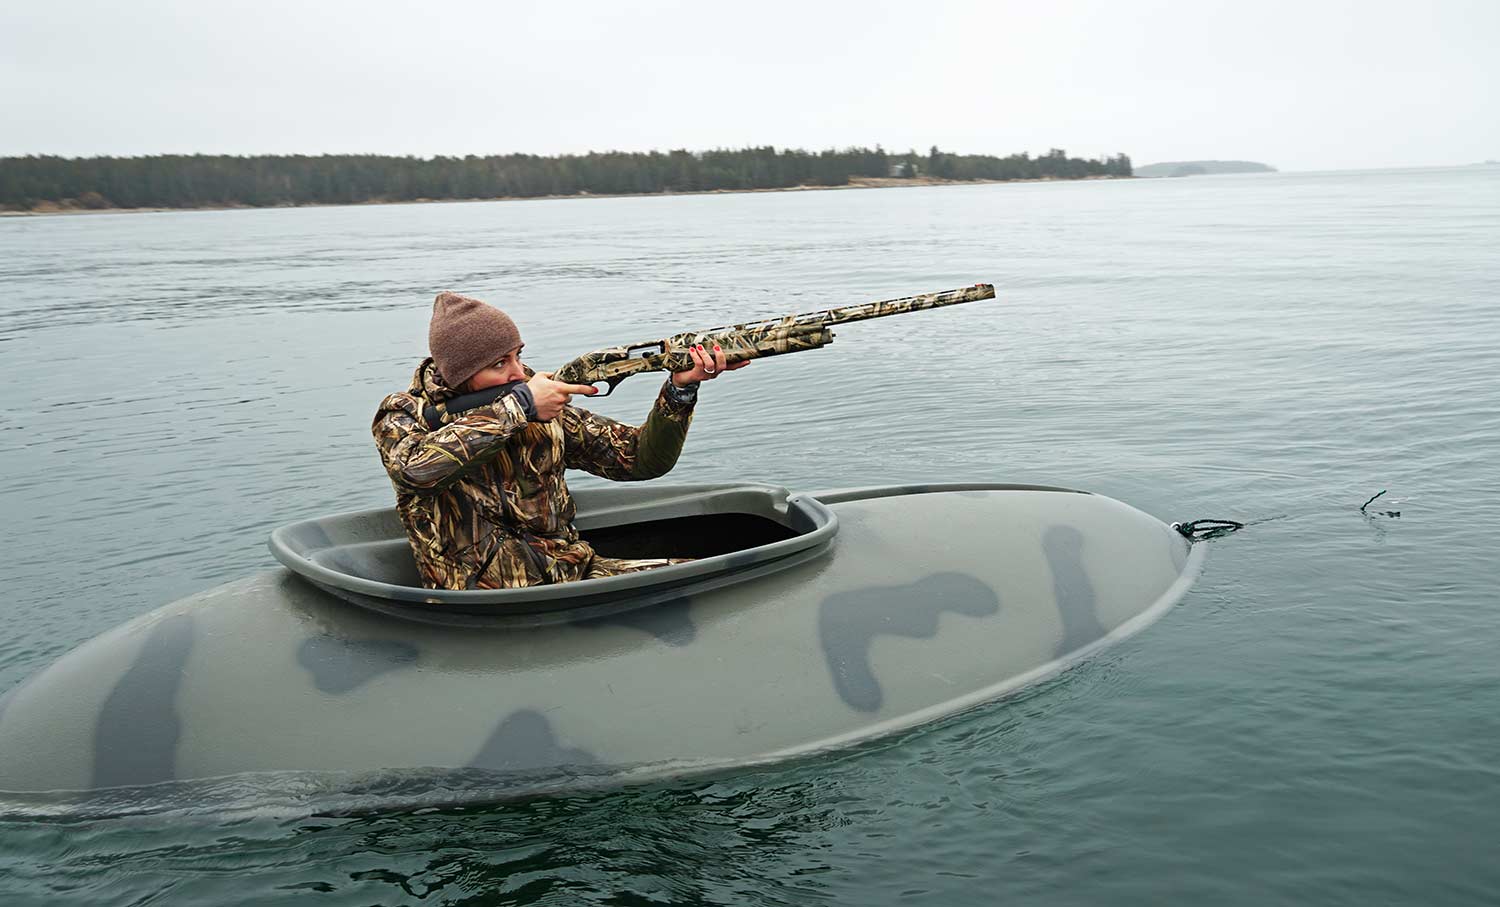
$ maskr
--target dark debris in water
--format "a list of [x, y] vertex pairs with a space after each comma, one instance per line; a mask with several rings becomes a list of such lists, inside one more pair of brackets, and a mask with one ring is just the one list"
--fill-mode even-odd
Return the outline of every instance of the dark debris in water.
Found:
[[[1367, 509], [1369, 505], [1379, 498], [1387, 493], [1387, 490], [1383, 489], [1366, 501], [1360, 508], [1360, 512], [1368, 516], [1371, 515]], [[1372, 515], [1376, 516], [1383, 516], [1391, 518], [1399, 518], [1401, 515], [1401, 511], [1396, 511], [1389, 510], [1385, 511], [1377, 511]]]

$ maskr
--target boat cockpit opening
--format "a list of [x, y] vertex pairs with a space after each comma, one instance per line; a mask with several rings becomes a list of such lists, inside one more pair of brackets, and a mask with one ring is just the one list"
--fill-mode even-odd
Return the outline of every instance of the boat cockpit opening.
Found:
[[347, 602], [403, 618], [470, 626], [522, 628], [585, 619], [673, 600], [765, 576], [821, 556], [832, 546], [838, 522], [832, 510], [811, 496], [793, 495], [778, 486], [737, 484], [579, 489], [574, 525], [600, 556], [628, 559], [681, 558], [686, 561], [650, 570], [566, 583], [506, 589], [452, 590], [422, 588], [404, 530], [393, 508], [335, 515], [284, 526], [273, 532], [269, 546], [281, 562], [305, 580]]
[[778, 541], [793, 538], [798, 534], [787, 526], [763, 516], [747, 513], [721, 513], [708, 515], [698, 515], [603, 527], [581, 531], [580, 536], [592, 546], [597, 554], [608, 557], [630, 559], [665, 558], [686, 558], [699, 559], [756, 548]]

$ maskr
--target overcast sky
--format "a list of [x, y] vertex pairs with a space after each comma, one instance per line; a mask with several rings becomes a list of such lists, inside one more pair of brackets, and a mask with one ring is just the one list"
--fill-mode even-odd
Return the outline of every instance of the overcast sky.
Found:
[[731, 147], [768, 144], [815, 149], [853, 144], [1000, 154], [1060, 147], [1089, 157], [1124, 150], [1136, 163], [1203, 158], [1250, 159], [1293, 170], [1471, 163], [1500, 156], [1500, 3], [1495, 0], [1412, 2], [1051, 2], [710, 2], [320, 2], [314, 0], [70, 2], [0, 2], [0, 154], [335, 153], [446, 154]]

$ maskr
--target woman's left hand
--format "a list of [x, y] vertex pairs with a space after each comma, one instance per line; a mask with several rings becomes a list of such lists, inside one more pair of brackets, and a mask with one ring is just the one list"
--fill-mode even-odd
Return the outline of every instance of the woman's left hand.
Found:
[[672, 380], [679, 388], [690, 384], [714, 379], [724, 372], [737, 370], [751, 363], [748, 359], [732, 364], [726, 364], [725, 355], [721, 348], [716, 345], [710, 351], [701, 344], [687, 348], [695, 366], [687, 371], [673, 373]]

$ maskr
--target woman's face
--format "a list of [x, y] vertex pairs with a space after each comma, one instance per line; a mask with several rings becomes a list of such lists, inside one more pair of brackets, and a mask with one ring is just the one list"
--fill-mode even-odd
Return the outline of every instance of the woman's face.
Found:
[[465, 392], [475, 392], [514, 381], [527, 380], [520, 357], [524, 346], [509, 353], [494, 365], [480, 370], [465, 383]]

